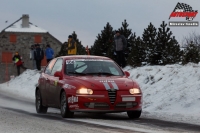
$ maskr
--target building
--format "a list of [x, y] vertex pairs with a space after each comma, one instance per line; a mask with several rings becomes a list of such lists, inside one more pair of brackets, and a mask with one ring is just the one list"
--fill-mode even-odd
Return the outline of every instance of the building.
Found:
[[[11, 75], [17, 75], [17, 71], [12, 60], [13, 55], [17, 52], [22, 56], [24, 62], [24, 66], [25, 66], [29, 69], [33, 69], [32, 66], [32, 62], [30, 59], [30, 49], [31, 45], [36, 44], [36, 43], [41, 45], [41, 48], [45, 50], [47, 44], [50, 44], [51, 48], [53, 49], [55, 54], [55, 57], [60, 50], [62, 43], [48, 32], [48, 31], [41, 28], [29, 22], [29, 15], [25, 14], [23, 16], [16, 21], [1, 31], [0, 36], [0, 65], [1, 63], [0, 70], [0, 83], [4, 82], [9, 80]], [[46, 65], [46, 59], [45, 57], [42, 61], [42, 66]], [[22, 68], [21, 71], [22, 73]]]

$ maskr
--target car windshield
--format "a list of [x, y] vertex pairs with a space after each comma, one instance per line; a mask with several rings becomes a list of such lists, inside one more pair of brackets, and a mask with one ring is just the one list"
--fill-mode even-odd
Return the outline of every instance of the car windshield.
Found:
[[96, 60], [88, 59], [78, 59], [74, 60], [66, 60], [65, 71], [66, 74], [69, 75], [99, 75], [116, 76], [123, 76], [124, 74], [120, 68], [112, 61], [108, 60], [102, 60], [94, 59]]

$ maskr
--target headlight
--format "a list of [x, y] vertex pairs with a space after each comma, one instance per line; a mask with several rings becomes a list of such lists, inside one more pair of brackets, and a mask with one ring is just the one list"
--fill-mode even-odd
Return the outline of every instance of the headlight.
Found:
[[140, 94], [141, 92], [139, 88], [133, 88], [129, 90], [130, 94]]
[[93, 90], [85, 88], [80, 88], [82, 89], [77, 90], [76, 93], [79, 94], [93, 94]]

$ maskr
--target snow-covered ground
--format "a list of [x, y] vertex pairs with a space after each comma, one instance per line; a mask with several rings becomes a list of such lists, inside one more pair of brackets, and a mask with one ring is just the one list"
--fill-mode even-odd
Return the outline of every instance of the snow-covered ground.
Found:
[[[191, 63], [184, 66], [178, 65], [154, 66], [149, 66], [134, 68], [128, 66], [123, 69], [130, 72], [130, 77], [138, 82], [143, 92], [143, 110], [142, 117], [153, 118], [170, 121], [188, 123], [200, 125], [200, 69], [200, 65]], [[0, 84], [0, 89], [4, 91], [13, 92], [17, 95], [22, 96], [28, 98], [34, 99], [35, 86], [37, 82], [40, 75], [37, 71], [33, 70], [26, 70], [24, 73], [6, 83]]]

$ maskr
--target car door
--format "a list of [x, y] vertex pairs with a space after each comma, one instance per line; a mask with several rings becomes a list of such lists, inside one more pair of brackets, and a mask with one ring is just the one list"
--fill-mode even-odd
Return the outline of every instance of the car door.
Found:
[[55, 63], [56, 59], [52, 59], [54, 60], [51, 60], [47, 66], [44, 71], [44, 73], [42, 73], [43, 81], [43, 89], [41, 90], [43, 101], [44, 104], [47, 105], [48, 105], [48, 99], [49, 95], [48, 90], [50, 83], [50, 77], [52, 69]]
[[50, 79], [50, 84], [48, 92], [49, 92], [49, 97], [48, 101], [50, 102], [51, 106], [57, 107], [56, 106], [58, 105], [56, 105], [59, 99], [60, 89], [58, 85], [59, 79], [59, 78], [54, 76], [54, 74], [56, 71], [60, 71], [62, 70], [63, 60], [62, 58], [58, 58], [55, 63], [52, 69]]

